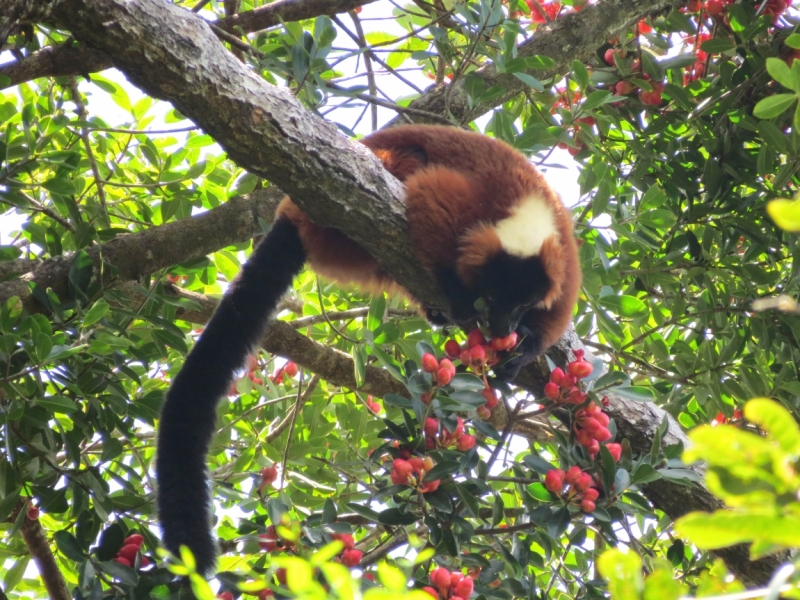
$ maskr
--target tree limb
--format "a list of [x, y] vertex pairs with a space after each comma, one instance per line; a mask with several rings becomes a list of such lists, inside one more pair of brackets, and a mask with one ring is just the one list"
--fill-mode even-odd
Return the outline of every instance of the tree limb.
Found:
[[[114, 66], [111, 57], [102, 51], [71, 43], [65, 43], [58, 46], [50, 46], [36, 52], [19, 61], [13, 61], [0, 65], [0, 90], [42, 77], [69, 76], [87, 76], [91, 73], [103, 71]], [[298, 21], [312, 18], [322, 15], [331, 15], [345, 12], [370, 3], [376, 0], [278, 0], [270, 4], [226, 18], [210, 21], [210, 23], [229, 33], [236, 31], [251, 33], [286, 22]]]

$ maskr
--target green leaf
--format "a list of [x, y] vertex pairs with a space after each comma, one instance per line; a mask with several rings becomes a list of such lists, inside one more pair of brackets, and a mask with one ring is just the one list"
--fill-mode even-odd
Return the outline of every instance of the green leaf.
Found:
[[646, 304], [637, 298], [625, 295], [611, 295], [599, 299], [598, 303], [603, 307], [620, 316], [630, 318], [635, 318], [647, 316], [650, 312]]
[[770, 119], [778, 116], [782, 114], [794, 103], [797, 98], [796, 94], [779, 94], [767, 97], [759, 101], [753, 109], [753, 114], [757, 117], [763, 119]]
[[786, 153], [788, 150], [788, 136], [781, 131], [773, 122], [765, 120], [759, 122], [758, 127], [759, 134], [761, 135], [765, 142], [777, 152]]
[[721, 53], [736, 48], [736, 45], [733, 40], [722, 38], [714, 38], [704, 42], [701, 46], [701, 49], [706, 52], [711, 54], [716, 53]]
[[800, 451], [800, 429], [791, 414], [782, 406], [776, 402], [767, 398], [756, 398], [747, 402], [744, 408], [744, 415], [747, 420], [759, 426], [768, 433], [770, 438], [778, 442], [784, 452], [795, 455]]
[[544, 502], [552, 502], [554, 496], [545, 488], [544, 484], [540, 482], [536, 482], [531, 484], [526, 487], [527, 491], [531, 496], [537, 500]]
[[21, 581], [30, 559], [30, 556], [24, 556], [17, 559], [11, 567], [6, 572], [3, 579], [3, 587], [6, 594], [11, 593], [14, 589]]
[[110, 308], [109, 304], [104, 299], [100, 299], [94, 304], [86, 314], [81, 327], [86, 328], [94, 324], [104, 317]]
[[677, 218], [673, 212], [665, 209], [656, 209], [654, 210], [647, 211], [637, 216], [636, 220], [641, 224], [655, 228], [662, 229], [668, 229], [674, 226], [677, 221]]
[[420, 518], [412, 513], [402, 512], [397, 508], [390, 508], [379, 513], [377, 521], [385, 525], [410, 525], [417, 522]]
[[770, 201], [767, 205], [767, 211], [769, 215], [780, 228], [792, 232], [800, 232], [800, 200], [793, 200], [779, 199]]
[[71, 180], [64, 178], [57, 177], [41, 183], [42, 187], [53, 193], [66, 196], [77, 194], [77, 189]]
[[796, 92], [800, 91], [795, 87], [795, 83], [791, 68], [787, 64], [786, 62], [780, 59], [771, 57], [766, 59], [766, 65], [768, 73], [779, 83], [785, 87]]
[[78, 411], [79, 409], [78, 405], [73, 401], [63, 396], [50, 396], [46, 397], [38, 398], [35, 401], [36, 405], [40, 406], [54, 413], [70, 413]]
[[631, 400], [642, 402], [652, 402], [656, 400], [656, 395], [652, 388], [639, 386], [620, 386], [609, 388], [609, 391]]
[[60, 552], [73, 561], [80, 562], [86, 558], [85, 552], [78, 541], [73, 534], [66, 530], [61, 530], [56, 532], [53, 536]]
[[542, 83], [538, 79], [533, 76], [526, 73], [518, 72], [513, 73], [514, 76], [528, 86], [538, 91], [544, 91], [544, 87]]
[[555, 60], [547, 56], [541, 56], [537, 55], [535, 56], [527, 57], [525, 60], [526, 66], [531, 69], [541, 69], [546, 70], [555, 68]]
[[21, 255], [22, 251], [21, 249], [15, 246], [0, 246], [0, 262], [13, 260], [17, 258]]
[[581, 89], [585, 89], [589, 84], [589, 74], [587, 69], [583, 62], [578, 60], [574, 60], [572, 64], [572, 69], [573, 76], [576, 82], [577, 82]]
[[800, 34], [794, 33], [787, 37], [784, 41], [786, 45], [794, 49], [800, 49]]

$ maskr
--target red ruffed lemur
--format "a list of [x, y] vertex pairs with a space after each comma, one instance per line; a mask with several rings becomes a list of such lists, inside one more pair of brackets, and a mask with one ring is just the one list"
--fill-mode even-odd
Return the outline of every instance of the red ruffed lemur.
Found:
[[[456, 324], [481, 319], [497, 338], [517, 331], [521, 340], [514, 358], [494, 368], [498, 380], [513, 380], [520, 368], [555, 343], [568, 327], [580, 287], [581, 273], [570, 213], [531, 162], [505, 143], [476, 133], [441, 126], [405, 126], [378, 132], [361, 140], [406, 187], [406, 214], [413, 248], [422, 265], [432, 273], [450, 304], [449, 317]], [[215, 562], [216, 546], [210, 530], [211, 501], [205, 459], [214, 430], [217, 404], [249, 354], [258, 344], [279, 301], [306, 262], [320, 275], [342, 283], [355, 283], [367, 289], [405, 292], [373, 257], [340, 231], [315, 224], [288, 197], [279, 206], [273, 225], [233, 283], [172, 383], [162, 411], [158, 435], [157, 469], [159, 514], [165, 547], [176, 554], [182, 544], [192, 549], [199, 573], [210, 574]], [[439, 325], [448, 321], [440, 313], [427, 309], [429, 319]]]

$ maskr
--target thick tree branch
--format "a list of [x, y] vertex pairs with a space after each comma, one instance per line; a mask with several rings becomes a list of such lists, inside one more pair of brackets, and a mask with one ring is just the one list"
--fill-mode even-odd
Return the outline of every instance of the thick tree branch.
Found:
[[[32, 54], [21, 61], [13, 61], [0, 65], [0, 89], [5, 89], [36, 78], [60, 76], [87, 76], [91, 73], [103, 71], [113, 66], [111, 57], [102, 51], [69, 43], [58, 46], [50, 46]], [[312, 18], [322, 15], [332, 15], [345, 12], [370, 3], [376, 0], [278, 0], [270, 4], [226, 18], [210, 21], [214, 25], [229, 33], [235, 32], [252, 33], [286, 22], [298, 21]]]
[[[95, 277], [102, 273], [103, 285], [140, 279], [158, 270], [204, 256], [226, 246], [246, 241], [262, 231], [258, 218], [268, 223], [272, 221], [275, 209], [283, 194], [274, 187], [242, 197], [233, 198], [226, 203], [201, 215], [133, 234], [120, 236], [111, 242], [93, 247], [87, 251], [94, 264]], [[42, 312], [42, 306], [31, 296], [30, 283], [51, 289], [63, 300], [69, 298], [68, 277], [72, 256], [66, 255], [46, 260], [20, 278], [0, 283], [0, 303], [13, 296], [20, 296], [29, 312]], [[18, 263], [21, 269], [25, 263]]]
[[67, 587], [66, 582], [58, 567], [56, 560], [50, 548], [49, 542], [43, 529], [38, 520], [31, 520], [26, 517], [20, 529], [21, 534], [30, 551], [51, 600], [70, 600], [72, 596]]

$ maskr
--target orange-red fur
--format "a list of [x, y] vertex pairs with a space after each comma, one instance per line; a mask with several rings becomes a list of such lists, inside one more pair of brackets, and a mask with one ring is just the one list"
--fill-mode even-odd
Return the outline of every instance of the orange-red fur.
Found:
[[[540, 195], [553, 213], [558, 236], [543, 243], [540, 254], [553, 284], [546, 297], [521, 323], [542, 331], [546, 348], [556, 341], [569, 325], [580, 285], [580, 270], [570, 214], [542, 176], [524, 156], [503, 142], [475, 133], [447, 127], [405, 126], [378, 132], [361, 141], [381, 159], [386, 169], [406, 184], [407, 216], [413, 247], [422, 265], [434, 272], [439, 265], [452, 265], [464, 281], [469, 282], [477, 269], [503, 248], [491, 225], [509, 216], [522, 199], [533, 194]], [[311, 266], [319, 274], [342, 283], [355, 283], [368, 290], [404, 291], [363, 248], [337, 230], [315, 225], [289, 198], [285, 198], [278, 209], [278, 215], [286, 215], [297, 226]]]

